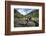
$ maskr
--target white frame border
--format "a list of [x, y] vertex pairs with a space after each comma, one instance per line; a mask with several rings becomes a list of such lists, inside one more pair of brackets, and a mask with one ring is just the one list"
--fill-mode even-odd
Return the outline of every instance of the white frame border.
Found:
[[[42, 6], [28, 6], [16, 5], [11, 5], [11, 32], [15, 31], [24, 31], [35, 30], [42, 30]], [[35, 9], [39, 9], [39, 25], [40, 23], [39, 27], [18, 27], [14, 28], [14, 8], [30, 8]], [[18, 29], [19, 29], [20, 30], [18, 30]]]

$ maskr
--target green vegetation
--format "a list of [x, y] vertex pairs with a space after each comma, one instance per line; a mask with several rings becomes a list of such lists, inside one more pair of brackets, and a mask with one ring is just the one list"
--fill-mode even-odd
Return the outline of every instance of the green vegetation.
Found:
[[[31, 12], [26, 15], [24, 15], [20, 14], [17, 10], [14, 10], [14, 22], [15, 26], [14, 24], [15, 28], [17, 23], [17, 26], [19, 26], [18, 23], [21, 23], [20, 25], [22, 26], [27, 22], [25, 20], [29, 18], [27, 17], [32, 17], [32, 20], [37, 21], [38, 19], [36, 18], [39, 18], [39, 13], [38, 12], [40, 11], [36, 10]], [[23, 22], [24, 20], [25, 22]], [[20, 21], [21, 21], [22, 22], [20, 22]]]

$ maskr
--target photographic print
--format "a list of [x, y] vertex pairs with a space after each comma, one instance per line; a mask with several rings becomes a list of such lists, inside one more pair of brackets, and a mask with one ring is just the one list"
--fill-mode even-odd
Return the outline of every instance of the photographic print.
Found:
[[44, 16], [44, 12], [45, 8], [44, 10], [45, 6], [44, 8], [44, 3], [40, 3], [30, 2], [23, 2], [11, 1], [5, 1], [5, 34], [8, 35], [12, 35], [25, 34], [29, 34], [40, 33], [44, 33], [45, 31], [45, 24], [44, 21], [45, 23], [44, 19], [45, 21]]
[[39, 25], [39, 9], [33, 9], [29, 8], [31, 9], [27, 8], [14, 8], [14, 27], [38, 27]]

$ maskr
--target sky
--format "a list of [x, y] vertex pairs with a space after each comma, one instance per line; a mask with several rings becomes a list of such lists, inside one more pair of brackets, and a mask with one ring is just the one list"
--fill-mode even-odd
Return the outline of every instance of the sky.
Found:
[[29, 13], [34, 10], [36, 9], [32, 9], [24, 8], [16, 8], [17, 11], [23, 15], [25, 15]]

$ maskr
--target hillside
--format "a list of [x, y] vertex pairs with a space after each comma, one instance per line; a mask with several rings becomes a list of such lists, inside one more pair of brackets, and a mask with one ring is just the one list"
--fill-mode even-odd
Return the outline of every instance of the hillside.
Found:
[[[14, 26], [17, 27], [29, 26], [33, 26], [38, 25], [39, 20], [38, 19], [39, 15], [38, 10], [34, 10], [29, 13], [25, 15], [24, 15], [20, 13], [19, 14], [19, 10], [18, 12], [15, 8], [14, 11]], [[30, 18], [28, 17], [31, 17], [33, 21], [28, 21], [28, 24], [26, 20]]]
[[29, 16], [36, 18], [34, 17], [39, 17], [38, 10], [34, 10], [26, 15], [23, 15], [20, 13], [15, 9], [14, 12], [15, 17], [21, 18], [26, 17], [31, 17]]

